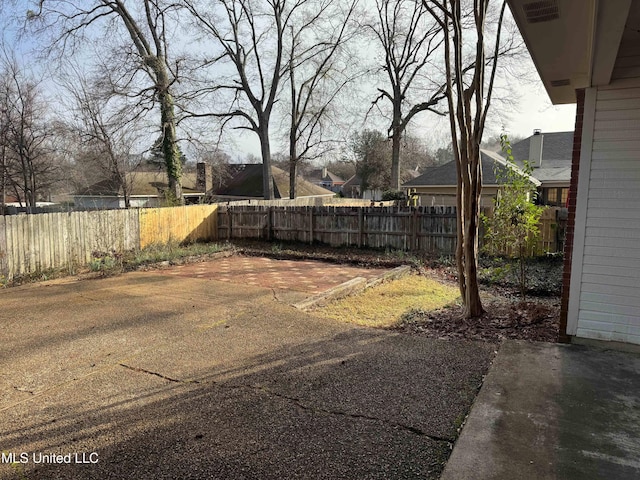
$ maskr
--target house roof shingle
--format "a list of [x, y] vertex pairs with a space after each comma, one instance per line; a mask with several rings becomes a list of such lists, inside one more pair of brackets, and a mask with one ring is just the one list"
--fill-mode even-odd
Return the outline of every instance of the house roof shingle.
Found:
[[[554, 183], [568, 183], [571, 175], [571, 161], [573, 146], [573, 132], [554, 132], [550, 133], [543, 133], [543, 149], [541, 166], [534, 169], [531, 176], [535, 179], [537, 184]], [[430, 186], [455, 186], [457, 183], [455, 161], [443, 165], [426, 169], [425, 173], [418, 177], [403, 184], [404, 187]], [[483, 185], [497, 185], [495, 167], [504, 168], [506, 155], [485, 150], [481, 150]], [[523, 160], [528, 160], [530, 137], [512, 145], [512, 152], [516, 165], [521, 169], [523, 165]]]
[[[136, 171], [125, 173], [126, 183], [131, 186], [129, 195], [134, 196], [156, 196], [169, 189], [167, 173], [163, 171]], [[76, 192], [75, 195], [82, 196], [106, 196], [117, 197], [123, 195], [123, 191], [119, 184], [107, 178]], [[203, 193], [196, 190], [196, 173], [184, 173], [182, 176], [182, 186], [184, 194]]]
[[[543, 183], [560, 182], [569, 183], [571, 175], [571, 161], [572, 157], [574, 132], [571, 131], [567, 132], [559, 132], [543, 133], [542, 159], [541, 166], [534, 169], [533, 176]], [[529, 149], [531, 136], [512, 145], [512, 153], [515, 161], [521, 168], [523, 165], [523, 160], [529, 160]]]
[[[262, 164], [240, 164], [231, 166], [231, 177], [226, 183], [226, 185], [216, 190], [213, 195], [222, 196], [228, 196], [248, 198], [263, 198], [263, 177]], [[283, 170], [276, 167], [272, 167], [272, 173], [274, 188], [274, 198], [289, 198], [289, 174]], [[298, 179], [296, 196], [300, 197], [315, 196], [331, 196], [335, 195], [333, 192], [311, 183], [303, 179]]]
[[[434, 186], [453, 186], [457, 185], [457, 177], [455, 161], [452, 161], [436, 167], [430, 167], [426, 169], [425, 173], [403, 184], [403, 187]], [[505, 159], [493, 152], [481, 150], [481, 167], [482, 171], [483, 185], [495, 185], [499, 184], [496, 173], [507, 168]], [[531, 180], [535, 183], [540, 183], [533, 179]]]
[[344, 179], [333, 173], [327, 170], [326, 171], [326, 175], [323, 176], [323, 169], [315, 169], [308, 172], [305, 176], [305, 180], [314, 183], [318, 183], [323, 182], [327, 183], [340, 184], [344, 183]]

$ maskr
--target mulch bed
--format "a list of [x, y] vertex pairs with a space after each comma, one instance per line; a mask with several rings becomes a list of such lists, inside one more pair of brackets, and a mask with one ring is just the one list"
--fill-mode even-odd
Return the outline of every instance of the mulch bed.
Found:
[[530, 341], [557, 342], [559, 330], [560, 299], [556, 297], [535, 297], [522, 301], [503, 296], [498, 296], [484, 303], [485, 312], [480, 318], [464, 319], [462, 306], [457, 305], [431, 312], [413, 312], [407, 315], [399, 326], [395, 330], [411, 334], [420, 334], [442, 339], [468, 339], [498, 342], [504, 339], [513, 339]]

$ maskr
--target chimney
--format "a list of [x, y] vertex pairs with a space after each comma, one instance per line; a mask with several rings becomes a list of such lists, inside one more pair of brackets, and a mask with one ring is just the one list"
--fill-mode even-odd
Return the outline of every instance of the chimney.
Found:
[[540, 129], [535, 129], [533, 134], [529, 140], [529, 160], [531, 167], [536, 168], [540, 168], [542, 164], [543, 140], [544, 135], [542, 133]]
[[328, 168], [324, 167], [322, 169], [322, 179], [324, 179], [327, 175], [327, 169]]
[[200, 161], [197, 165], [196, 188], [197, 191], [207, 193], [212, 189], [213, 171], [211, 165]]

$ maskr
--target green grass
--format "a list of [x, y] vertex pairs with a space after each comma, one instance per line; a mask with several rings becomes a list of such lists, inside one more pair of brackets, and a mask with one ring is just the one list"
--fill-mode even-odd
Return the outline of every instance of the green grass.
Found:
[[404, 313], [413, 310], [420, 309], [426, 311], [438, 309], [454, 302], [459, 298], [459, 290], [452, 286], [443, 284], [433, 279], [416, 275], [410, 275], [366, 290], [362, 293], [339, 300], [317, 310], [320, 315], [364, 326], [377, 327], [390, 327], [399, 323]]

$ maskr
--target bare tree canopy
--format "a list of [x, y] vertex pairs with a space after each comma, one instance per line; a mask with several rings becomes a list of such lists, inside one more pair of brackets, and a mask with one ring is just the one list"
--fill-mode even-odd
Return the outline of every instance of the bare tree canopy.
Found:
[[[173, 87], [179, 76], [180, 61], [171, 62], [169, 55], [170, 32], [173, 27], [173, 15], [179, 7], [175, 3], [161, 0], [141, 0], [137, 1], [115, 0], [70, 1], [66, 0], [40, 0], [35, 10], [30, 10], [27, 14], [35, 31], [51, 38], [50, 48], [73, 51], [88, 34], [89, 29], [93, 32], [102, 24], [111, 27], [116, 26], [125, 30], [129, 40], [123, 48], [114, 48], [111, 53], [117, 60], [112, 64], [129, 67], [117, 72], [121, 75], [116, 79], [107, 73], [107, 78], [116, 92], [141, 98], [141, 102], [150, 100], [159, 103], [163, 155], [169, 183], [169, 201], [182, 203], [181, 168], [177, 143], [175, 105]], [[145, 74], [148, 84], [134, 93], [130, 90], [137, 87], [136, 80], [138, 72]], [[106, 36], [115, 32], [108, 27], [101, 39], [112, 45], [114, 39]]]
[[251, 130], [259, 137], [263, 169], [263, 193], [265, 199], [272, 199], [274, 194], [271, 172], [271, 146], [269, 134], [270, 121], [283, 79], [289, 66], [285, 58], [285, 36], [293, 21], [295, 13], [311, 0], [300, 0], [292, 2], [285, 0], [270, 0], [262, 3], [249, 0], [219, 0], [213, 7], [203, 8], [201, 2], [185, 0], [185, 5], [204, 34], [214, 41], [213, 49], [215, 53], [204, 61], [214, 65], [225, 62], [230, 63], [233, 74], [214, 87], [214, 91], [232, 94], [231, 107], [225, 111], [192, 112], [192, 116], [210, 116], [241, 121], [235, 128]]
[[369, 25], [384, 53], [383, 69], [386, 75], [387, 86], [378, 88], [379, 95], [373, 103], [372, 108], [379, 105], [382, 100], [387, 100], [391, 105], [392, 111], [389, 136], [392, 140], [391, 189], [400, 190], [400, 160], [401, 138], [409, 123], [417, 113], [428, 111], [443, 115], [437, 106], [445, 97], [445, 82], [441, 75], [440, 69], [435, 68], [436, 56], [443, 42], [442, 28], [429, 14], [423, 3], [412, 0], [376, 0], [377, 14], [376, 22]]
[[73, 146], [76, 169], [82, 176], [81, 188], [99, 181], [107, 182], [113, 191], [122, 192], [125, 208], [129, 208], [134, 173], [143, 158], [135, 149], [135, 145], [139, 142], [140, 130], [134, 114], [120, 105], [112, 105], [119, 100], [114, 93], [101, 91], [99, 79], [88, 78], [78, 69], [73, 69], [73, 75], [65, 77], [63, 87], [69, 99], [69, 110], [72, 114], [65, 121], [66, 130], [70, 137], [70, 142]]
[[54, 147], [54, 132], [48, 122], [48, 106], [41, 96], [38, 84], [23, 73], [15, 59], [6, 57], [0, 64], [0, 167], [2, 198], [2, 204], [9, 193], [15, 196], [18, 202], [28, 207], [33, 207], [48, 194], [50, 189], [59, 179], [61, 174]]
[[344, 54], [343, 46], [355, 33], [355, 29], [351, 22], [359, 0], [352, 0], [344, 8], [339, 0], [328, 0], [322, 3], [318, 3], [316, 9], [306, 13], [297, 19], [296, 25], [291, 25], [288, 68], [289, 72], [288, 78], [290, 97], [289, 156], [290, 198], [295, 198], [298, 164], [302, 161], [309, 160], [323, 153], [321, 146], [326, 142], [325, 124], [328, 120], [333, 102], [337, 96], [353, 79], [354, 75], [349, 72], [349, 63]]

